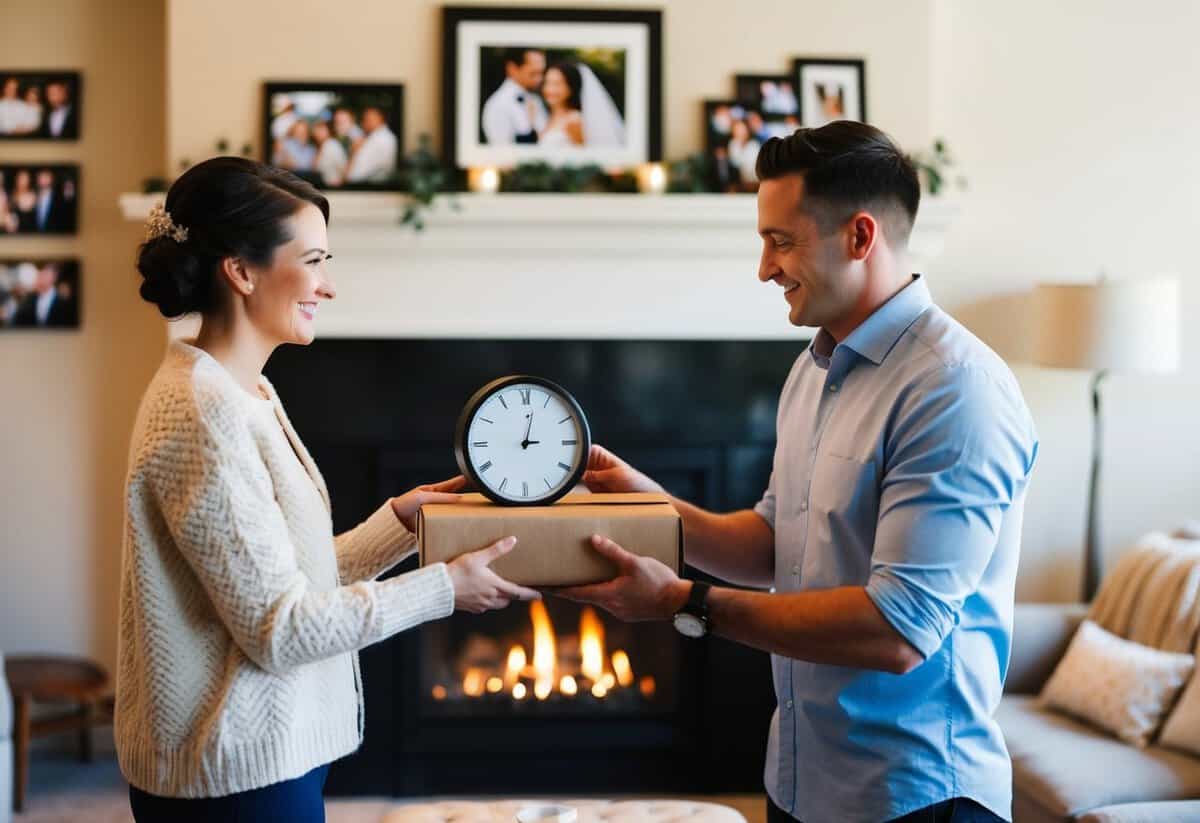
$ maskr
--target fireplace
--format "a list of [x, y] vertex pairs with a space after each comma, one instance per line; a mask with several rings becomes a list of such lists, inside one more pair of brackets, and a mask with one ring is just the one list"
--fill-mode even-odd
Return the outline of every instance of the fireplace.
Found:
[[[391, 795], [628, 792], [760, 791], [766, 734], [774, 701], [767, 655], [715, 638], [687, 642], [667, 623], [626, 625], [577, 604], [552, 598], [484, 615], [458, 615], [381, 642], [361, 653], [366, 706], [363, 748], [330, 771], [329, 793]], [[469, 394], [489, 380], [508, 373], [536, 373], [568, 387], [586, 411], [595, 439], [659, 480], [672, 493], [718, 511], [752, 506], [766, 485], [773, 455], [776, 397], [803, 341], [319, 340], [307, 349], [284, 347], [273, 357], [266, 371], [329, 484], [337, 530], [353, 526], [391, 495], [456, 473], [451, 441], [455, 420]], [[403, 573], [416, 565], [411, 559], [389, 574]]]

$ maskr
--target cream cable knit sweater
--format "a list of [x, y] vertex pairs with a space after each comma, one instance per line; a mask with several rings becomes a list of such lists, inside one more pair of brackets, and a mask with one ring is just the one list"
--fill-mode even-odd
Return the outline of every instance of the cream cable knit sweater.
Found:
[[131, 784], [156, 795], [184, 797], [222, 796], [290, 779], [354, 751], [362, 740], [362, 699], [356, 650], [421, 623], [450, 615], [455, 593], [442, 563], [381, 582], [372, 579], [401, 560], [416, 542], [386, 504], [355, 529], [334, 538], [325, 483], [290, 424], [272, 387], [262, 382], [269, 400], [252, 397], [212, 356], [184, 342], [174, 342], [142, 401], [132, 440], [126, 496], [115, 733], [121, 769]]

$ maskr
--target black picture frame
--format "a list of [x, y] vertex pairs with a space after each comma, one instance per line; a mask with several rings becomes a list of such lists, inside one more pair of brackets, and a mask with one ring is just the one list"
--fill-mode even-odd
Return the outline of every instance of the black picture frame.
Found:
[[[731, 98], [703, 101], [703, 129], [705, 137], [705, 151], [709, 169], [709, 185], [715, 191], [726, 193], [754, 193], [758, 187], [754, 167], [761, 144], [772, 136], [782, 136], [781, 133], [754, 133], [753, 115], [757, 114], [765, 127], [773, 127], [779, 125], [770, 122], [754, 107], [741, 100]], [[739, 142], [741, 150], [733, 150], [731, 143], [738, 135], [733, 135], [734, 125], [737, 121], [747, 125], [747, 132]], [[724, 122], [728, 128], [721, 129], [716, 126], [716, 122]]]
[[[83, 86], [82, 73], [76, 70], [52, 71], [0, 70], [0, 141], [24, 141], [71, 142], [80, 140], [83, 106]], [[18, 88], [18, 101], [28, 104], [24, 97], [29, 89], [36, 89], [40, 99], [41, 112], [36, 115], [36, 123], [30, 131], [11, 131], [7, 125], [22, 120], [22, 115], [9, 110], [4, 98], [11, 81], [16, 81]], [[47, 103], [47, 87], [53, 84], [63, 84], [66, 91], [66, 110], [61, 118], [51, 118]]]
[[[477, 123], [463, 123], [459, 117], [459, 88], [464, 76], [460, 71], [461, 57], [458, 46], [459, 27], [465, 23], [561, 23], [639, 25], [646, 28], [646, 75], [644, 79], [645, 132], [628, 138], [628, 144], [636, 148], [637, 159], [620, 165], [631, 167], [643, 162], [653, 162], [662, 160], [663, 134], [662, 111], [662, 12], [650, 9], [588, 9], [574, 8], [445, 6], [443, 10], [443, 158], [448, 167], [465, 169], [470, 165], [458, 150], [460, 131], [471, 130], [470, 142], [475, 145], [481, 144]], [[474, 165], [514, 165], [502, 162], [487, 162]], [[579, 162], [590, 162], [585, 155]]]
[[[795, 92], [795, 79], [793, 74], [736, 74], [734, 81], [734, 98], [739, 101], [754, 105], [764, 116], [781, 119], [790, 116], [799, 117], [800, 111], [799, 99]], [[773, 83], [787, 86], [791, 95], [791, 106], [786, 105], [782, 98], [773, 106], [770, 101], [766, 100], [761, 88], [763, 83]]]
[[[400, 191], [402, 187], [400, 177], [405, 151], [405, 88], [401, 83], [273, 80], [263, 82], [260, 133], [260, 158], [265, 163], [289, 170], [321, 189], [331, 191]], [[309, 95], [306, 111], [319, 104], [320, 95], [332, 95], [337, 102], [326, 119], [324, 109], [300, 116], [312, 129], [317, 122], [325, 122], [332, 130], [341, 109], [350, 110], [355, 126], [360, 132], [362, 115], [369, 108], [377, 108], [384, 117], [384, 125], [395, 137], [394, 161], [387, 172], [379, 171], [369, 179], [350, 180], [347, 176], [332, 184], [316, 167], [309, 168], [303, 163], [296, 166], [277, 162], [275, 122], [279, 115], [273, 111], [276, 96]], [[333, 135], [345, 157], [342, 166], [344, 176], [354, 173], [353, 136], [340, 137]], [[314, 163], [320, 163], [323, 151], [310, 143]], [[339, 163], [336, 157], [333, 166], [338, 167]]]
[[[0, 208], [0, 238], [11, 236], [74, 235], [79, 231], [80, 167], [76, 164], [44, 163], [0, 163], [0, 184], [6, 195]], [[36, 198], [30, 208], [24, 208], [21, 201], [25, 199], [18, 191], [18, 182], [22, 174], [29, 175], [29, 184]], [[45, 202], [39, 194], [41, 176], [46, 172], [51, 174], [51, 199]]]
[[[856, 58], [835, 58], [803, 57], [794, 59], [792, 74], [795, 80], [795, 88], [800, 104], [800, 118], [803, 125], [807, 127], [821, 126], [834, 119], [855, 120], [861, 122], [868, 122], [865, 74], [865, 60]], [[857, 111], [851, 110], [851, 101], [844, 101], [845, 110], [840, 116], [832, 117], [808, 102], [805, 74], [811, 68], [855, 73], [857, 78], [848, 77], [843, 80], [846, 87], [853, 88], [858, 100]]]
[[[82, 300], [80, 260], [74, 257], [57, 257], [29, 256], [0, 258], [0, 333], [27, 331], [77, 330], [80, 326]], [[42, 310], [38, 310], [38, 290], [44, 288], [40, 280], [48, 267], [53, 269], [53, 284], [54, 296]]]

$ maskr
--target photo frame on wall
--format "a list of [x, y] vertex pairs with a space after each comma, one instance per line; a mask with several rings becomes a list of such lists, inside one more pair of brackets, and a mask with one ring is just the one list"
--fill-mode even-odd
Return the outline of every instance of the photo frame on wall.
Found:
[[79, 139], [82, 107], [82, 75], [76, 71], [50, 72], [11, 71], [0, 69], [0, 140], [27, 140], [72, 141]]
[[78, 228], [79, 170], [78, 165], [54, 164], [24, 164], [0, 164], [0, 238], [9, 235], [54, 235], [75, 234]]
[[855, 59], [797, 58], [793, 64], [793, 74], [800, 107], [800, 117], [803, 127], [818, 127], [835, 120], [851, 120], [867, 122], [865, 79], [865, 60]]
[[453, 167], [511, 167], [519, 163], [540, 161], [559, 166], [593, 164], [608, 168], [629, 168], [662, 158], [661, 82], [662, 78], [661, 11], [628, 10], [448, 7], [444, 9], [443, 131], [445, 160]]
[[0, 258], [0, 331], [26, 329], [73, 329], [79, 327], [81, 296], [80, 286], [79, 261], [74, 258], [49, 259], [35, 258]]
[[332, 83], [324, 81], [264, 83], [261, 139], [262, 161], [288, 170], [323, 189], [396, 191], [401, 187], [398, 174], [404, 151], [404, 86], [399, 84]]

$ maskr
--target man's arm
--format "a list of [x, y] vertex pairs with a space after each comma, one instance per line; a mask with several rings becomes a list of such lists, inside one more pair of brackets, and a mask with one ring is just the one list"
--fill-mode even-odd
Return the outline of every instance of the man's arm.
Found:
[[[761, 516], [749, 509], [728, 514], [716, 514], [672, 496], [672, 503], [683, 519], [687, 563], [711, 575], [735, 584], [768, 589], [774, 580], [774, 532]], [[593, 446], [589, 454], [588, 469], [582, 480], [592, 492], [641, 492], [666, 493], [661, 486], [603, 447]]]
[[[920, 664], [925, 658], [894, 629], [860, 586], [782, 594], [714, 588], [708, 598], [710, 631], [746, 645], [799, 660], [903, 674]], [[553, 593], [574, 600], [598, 605], [623, 620], [668, 620], [685, 606], [693, 583], [678, 578], [673, 571], [659, 561], [629, 553], [608, 538], [593, 537], [593, 548], [616, 564], [620, 576], [606, 583], [557, 590]]]

